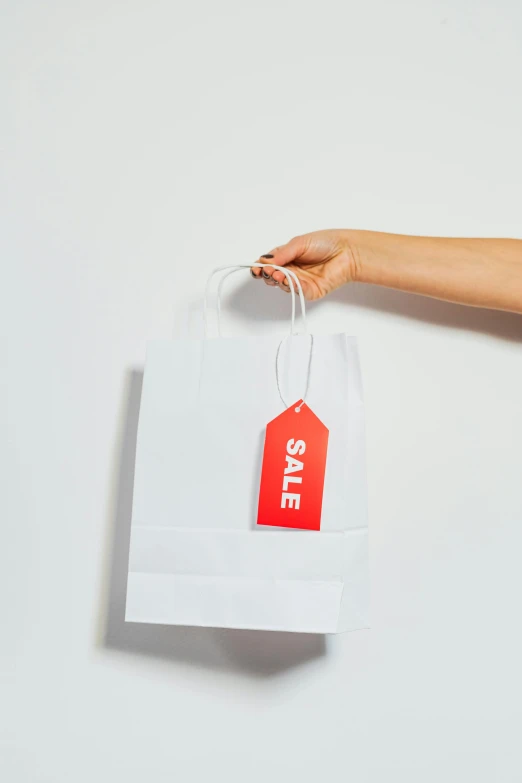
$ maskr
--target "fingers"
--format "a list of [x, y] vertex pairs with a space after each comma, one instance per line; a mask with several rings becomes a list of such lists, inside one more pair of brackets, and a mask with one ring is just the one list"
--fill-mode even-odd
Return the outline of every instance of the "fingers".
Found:
[[[274, 270], [269, 274], [271, 268], [254, 268], [251, 272], [257, 271], [261, 273], [254, 278], [263, 281], [267, 286], [279, 288], [287, 293], [291, 293], [291, 287], [297, 290], [294, 279], [280, 270]], [[303, 291], [305, 299], [312, 299], [310, 284], [308, 278], [308, 273], [304, 269], [291, 263], [290, 267], [293, 273], [298, 275]]]
[[[252, 267], [251, 272], [252, 276], [257, 279], [265, 279], [267, 282], [271, 275], [274, 270], [270, 267], [263, 268], [257, 267]], [[268, 263], [268, 259], [273, 259], [275, 254], [271, 253], [260, 256], [259, 262], [264, 263]]]
[[268, 286], [273, 287], [277, 287], [290, 294], [290, 284], [295, 287], [295, 283], [289, 279], [289, 277], [279, 270], [271, 270], [271, 268], [263, 268], [260, 275], [255, 277], [262, 280]]
[[261, 270], [262, 274], [261, 277], [264, 281], [266, 285], [273, 286], [277, 286], [288, 292], [290, 291], [288, 276], [283, 272], [269, 267]]
[[288, 293], [290, 292], [290, 282], [288, 276], [283, 272], [268, 266], [266, 267], [253, 267], [250, 271], [253, 278], [257, 280], [262, 280], [267, 285], [271, 287], [278, 287]]
[[274, 270], [271, 276], [273, 281], [274, 281], [278, 284], [283, 284], [286, 279], [286, 283], [288, 286], [288, 282], [285, 273], [284, 273], [279, 270]]
[[261, 255], [259, 259], [260, 262], [267, 264], [264, 268], [254, 267], [251, 270], [252, 277], [256, 279], [263, 279], [266, 284], [272, 286], [277, 285], [287, 292], [290, 292], [289, 282], [285, 275], [278, 270], [275, 270], [269, 265], [272, 258], [276, 266], [284, 266], [298, 259], [306, 251], [306, 242], [304, 237], [295, 237], [285, 245], [273, 249], [268, 253]]

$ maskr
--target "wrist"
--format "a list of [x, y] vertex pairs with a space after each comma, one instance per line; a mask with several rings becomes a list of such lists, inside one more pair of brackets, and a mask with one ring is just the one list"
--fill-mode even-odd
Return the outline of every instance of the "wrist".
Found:
[[347, 282], [371, 282], [367, 278], [369, 274], [366, 248], [368, 244], [368, 237], [363, 235], [367, 235], [373, 232], [349, 229], [343, 230], [343, 237], [346, 248], [348, 263]]

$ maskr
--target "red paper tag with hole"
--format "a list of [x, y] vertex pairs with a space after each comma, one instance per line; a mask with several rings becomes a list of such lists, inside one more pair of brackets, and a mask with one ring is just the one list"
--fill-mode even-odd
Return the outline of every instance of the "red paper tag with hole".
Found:
[[329, 431], [307, 405], [299, 401], [267, 424], [262, 467], [257, 524], [264, 525], [314, 530], [320, 529], [325, 470]]

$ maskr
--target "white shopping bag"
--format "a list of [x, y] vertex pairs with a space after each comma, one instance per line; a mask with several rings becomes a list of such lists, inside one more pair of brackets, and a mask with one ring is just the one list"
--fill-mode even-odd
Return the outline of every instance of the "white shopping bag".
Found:
[[[363, 401], [356, 338], [341, 334], [322, 336], [295, 333], [295, 294], [292, 286], [292, 336], [229, 337], [154, 342], [148, 346], [138, 431], [126, 611], [126, 620], [135, 622], [324, 633], [334, 633], [368, 627], [368, 542]], [[281, 397], [291, 403], [302, 399], [306, 388], [306, 403], [329, 430], [320, 531], [257, 526], [257, 508], [266, 424], [285, 410]], [[303, 325], [306, 307], [298, 279], [293, 276], [300, 295]]]

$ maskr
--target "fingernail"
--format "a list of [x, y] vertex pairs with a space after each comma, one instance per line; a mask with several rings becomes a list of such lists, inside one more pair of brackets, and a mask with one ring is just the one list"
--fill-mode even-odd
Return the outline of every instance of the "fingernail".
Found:
[[262, 274], [265, 279], [271, 279], [271, 275], [265, 272], [265, 270], [262, 270]]
[[251, 268], [250, 271], [252, 277], [257, 280], [258, 278], [259, 280], [259, 276], [256, 274], [255, 273], [253, 268]]
[[274, 258], [274, 255], [270, 254], [265, 254], [260, 257], [270, 259]]

